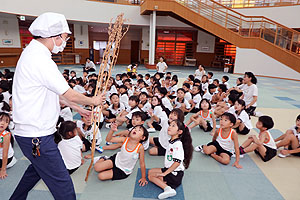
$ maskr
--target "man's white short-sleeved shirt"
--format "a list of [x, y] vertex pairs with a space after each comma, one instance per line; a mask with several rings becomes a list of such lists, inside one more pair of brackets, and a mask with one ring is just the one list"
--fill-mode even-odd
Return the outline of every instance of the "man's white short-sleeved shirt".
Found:
[[38, 41], [36, 40], [32, 40], [22, 53], [18, 62], [17, 65], [14, 77], [13, 88], [13, 109], [14, 107], [13, 117], [15, 125], [15, 135], [26, 137], [37, 137], [46, 136], [54, 133], [56, 129], [55, 127], [60, 111], [59, 96], [65, 93], [70, 88], [57, 67], [57, 66], [51, 57], [51, 53], [48, 48]]

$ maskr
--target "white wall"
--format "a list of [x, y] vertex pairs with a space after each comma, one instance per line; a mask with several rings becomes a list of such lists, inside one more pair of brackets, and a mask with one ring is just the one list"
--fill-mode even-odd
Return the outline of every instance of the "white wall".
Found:
[[149, 27], [143, 27], [142, 30], [142, 42], [143, 40], [142, 45], [142, 50], [149, 50], [149, 44], [150, 46], [149, 41], [149, 36], [150, 38], [149, 33]]
[[120, 48], [123, 49], [131, 49], [131, 41], [140, 41], [141, 35], [141, 29], [131, 29], [133, 30], [128, 29], [130, 30], [126, 33], [125, 37], [121, 40]]
[[[88, 25], [84, 24], [74, 24], [74, 28], [75, 46], [76, 49], [89, 49], [88, 31]], [[79, 43], [82, 42], [82, 44]]]
[[[0, 17], [0, 47], [5, 48], [21, 48], [20, 38], [18, 21], [16, 16], [13, 16], [9, 17]], [[5, 45], [3, 44], [3, 40], [12, 40], [12, 45]]]
[[286, 6], [278, 7], [258, 8], [249, 8], [233, 9], [236, 11], [248, 16], [264, 16], [271, 19], [272, 20], [291, 28], [300, 28], [300, 5], [296, 6]]
[[[119, 13], [124, 13], [125, 18], [129, 19], [128, 24], [138, 25], [149, 26], [149, 16], [144, 16], [140, 15], [140, 6], [123, 5], [82, 0], [51, 0], [43, 1], [42, 4], [34, 0], [28, 0], [24, 1], [16, 0], [1, 0], [0, 12], [33, 16], [37, 16], [45, 12], [57, 12], [65, 15], [68, 20], [72, 20], [90, 22], [109, 23], [112, 17], [116, 17]], [[159, 16], [157, 19], [157, 26], [184, 27], [191, 27], [171, 17], [166, 17]]]
[[214, 53], [215, 43], [215, 36], [212, 35], [202, 31], [198, 31], [197, 41], [198, 43], [196, 52], [208, 53]]
[[292, 79], [296, 79], [300, 80], [300, 73], [299, 73], [285, 65], [268, 56], [261, 52], [255, 49], [250, 49], [238, 48], [237, 46], [236, 53], [236, 57], [234, 73], [243, 73], [247, 71], [250, 71], [257, 75], [269, 76], [276, 77]]

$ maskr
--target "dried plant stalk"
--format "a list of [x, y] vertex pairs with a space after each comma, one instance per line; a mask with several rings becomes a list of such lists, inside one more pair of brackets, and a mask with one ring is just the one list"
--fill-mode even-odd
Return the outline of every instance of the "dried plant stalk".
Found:
[[[97, 82], [95, 92], [95, 96], [106, 91], [109, 79], [110, 79], [112, 72], [117, 60], [119, 54], [120, 44], [121, 40], [127, 32], [130, 26], [122, 27], [125, 21], [123, 12], [122, 14], [118, 15], [114, 24], [112, 24], [112, 19], [109, 25], [108, 32], [109, 37], [107, 45], [103, 55], [103, 59], [100, 65], [100, 70], [99, 70]], [[93, 139], [91, 149], [91, 162], [86, 174], [85, 181], [87, 181], [94, 161], [94, 155], [95, 151], [96, 141], [95, 137], [98, 130], [98, 125], [100, 122], [102, 111], [102, 106], [97, 106], [96, 109], [96, 114], [94, 113], [95, 107], [92, 105], [92, 121], [94, 126], [93, 131]], [[104, 74], [105, 69], [108, 64], [110, 65], [107, 73]]]

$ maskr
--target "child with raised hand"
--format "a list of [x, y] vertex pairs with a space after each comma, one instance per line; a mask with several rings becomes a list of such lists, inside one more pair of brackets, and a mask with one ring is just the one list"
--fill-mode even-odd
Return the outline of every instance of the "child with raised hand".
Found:
[[178, 120], [182, 122], [184, 122], [184, 114], [182, 110], [178, 109], [173, 109], [170, 114], [168, 119], [167, 120], [163, 120], [159, 123], [162, 128], [160, 132], [158, 137], [151, 137], [150, 140], [150, 144], [154, 145], [152, 146], [155, 146], [150, 149], [149, 150], [149, 154], [153, 156], [164, 156], [166, 152], [166, 148], [168, 147], [169, 139], [170, 141], [170, 136], [168, 135], [168, 131], [169, 123], [174, 120]]
[[162, 103], [162, 101], [159, 97], [155, 96], [153, 96], [151, 101], [152, 109], [149, 110], [148, 113], [151, 118], [147, 123], [147, 124], [149, 127], [150, 128], [146, 131], [151, 132], [160, 131], [162, 127], [159, 124], [159, 122], [163, 120], [167, 120], [168, 118], [167, 113], [166, 115], [165, 109]]
[[58, 142], [58, 148], [68, 171], [70, 175], [71, 174], [77, 170], [84, 162], [82, 155], [82, 151], [81, 150], [83, 146], [83, 142], [77, 134], [77, 132], [76, 123], [75, 123], [71, 121], [65, 121], [61, 123], [61, 124], [58, 131], [55, 134], [55, 140], [57, 144]]
[[193, 114], [187, 122], [187, 126], [191, 129], [199, 125], [199, 126], [203, 131], [207, 132], [212, 131], [211, 134], [212, 135], [213, 135], [216, 129], [216, 120], [214, 114], [211, 109], [211, 105], [209, 101], [206, 99], [202, 99], [200, 103], [200, 111], [195, 114]]
[[144, 148], [142, 143], [148, 139], [148, 133], [146, 129], [142, 126], [136, 126], [132, 129], [127, 137], [112, 137], [113, 131], [116, 131], [117, 126], [114, 122], [112, 125], [112, 130], [108, 134], [108, 139], [110, 142], [123, 143], [122, 148], [121, 146], [121, 151], [108, 158], [106, 157], [102, 157], [95, 163], [94, 168], [96, 172], [99, 172], [98, 177], [101, 180], [120, 180], [126, 178], [132, 173], [138, 159], [140, 160], [140, 165], [142, 177], [139, 181], [141, 187], [148, 183], [146, 179], [146, 170], [144, 158]]
[[287, 130], [286, 133], [275, 139], [275, 142], [279, 142], [276, 144], [277, 148], [284, 147], [284, 149], [280, 151], [280, 152], [278, 155], [279, 157], [284, 158], [291, 155], [300, 156], [300, 115], [298, 115], [296, 119], [296, 125]]
[[192, 158], [193, 148], [192, 143], [192, 139], [189, 130], [180, 120], [176, 120], [171, 122], [168, 128], [168, 134], [171, 138], [168, 145], [165, 156], [164, 168], [154, 168], [150, 170], [148, 176], [149, 180], [164, 190], [164, 193], [159, 194], [158, 199], [165, 199], [176, 195], [176, 188], [182, 183], [182, 179], [184, 174], [184, 170], [188, 168]]
[[242, 168], [242, 167], [239, 163], [240, 154], [239, 153], [239, 149], [238, 136], [236, 132], [231, 128], [235, 125], [236, 119], [234, 115], [230, 113], [224, 113], [221, 118], [220, 123], [220, 127], [216, 132], [215, 130], [214, 135], [212, 141], [206, 145], [200, 145], [196, 147], [195, 146], [195, 151], [198, 151], [210, 156], [214, 158], [214, 159], [222, 164], [227, 165], [230, 163], [231, 156], [233, 155], [233, 152], [236, 152], [236, 160], [232, 166], [236, 167], [237, 168]]
[[240, 134], [244, 135], [248, 134], [253, 127], [252, 126], [251, 121], [249, 116], [245, 110], [246, 104], [245, 106], [245, 101], [241, 99], [238, 99], [235, 103], [234, 105], [235, 113], [237, 120], [235, 125], [233, 126], [238, 134]]
[[[129, 134], [129, 133], [133, 128], [134, 127], [137, 126], [141, 125], [142, 126], [146, 120], [146, 116], [143, 112], [139, 111], [137, 111], [132, 114], [132, 122], [133, 127], [131, 128], [127, 129], [129, 130], [124, 130], [117, 133], [118, 134], [113, 135], [114, 137], [119, 136], [123, 136], [127, 137]], [[103, 150], [112, 150], [120, 148], [122, 145], [122, 143], [118, 143], [116, 144], [112, 144], [105, 146], [103, 146]], [[142, 143], [145, 151], [146, 150], [149, 148], [149, 136], [148, 139]], [[109, 138], [107, 136], [106, 140], [107, 142]]]
[[10, 132], [9, 131], [8, 126], [10, 122], [10, 117], [8, 113], [2, 112], [0, 114], [0, 177], [1, 179], [5, 179], [8, 176], [6, 172], [6, 169], [12, 167], [17, 161], [15, 157], [14, 158], [13, 142], [14, 144], [13, 138]]
[[259, 117], [257, 122], [256, 124], [256, 128], [258, 128], [260, 132], [259, 133], [258, 138], [254, 135], [249, 136], [247, 140], [240, 146], [239, 151], [241, 155], [248, 153], [253, 151], [260, 156], [263, 161], [266, 162], [270, 160], [274, 157], [275, 157], [277, 153], [277, 149], [276, 144], [273, 138], [269, 132], [268, 130], [274, 127], [274, 123], [271, 117], [267, 116], [262, 116], [260, 117]]

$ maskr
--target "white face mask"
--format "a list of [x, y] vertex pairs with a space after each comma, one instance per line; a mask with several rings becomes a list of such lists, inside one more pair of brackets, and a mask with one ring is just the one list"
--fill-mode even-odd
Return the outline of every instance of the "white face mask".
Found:
[[52, 38], [54, 45], [54, 46], [51, 52], [55, 54], [59, 53], [57, 52], [62, 52], [66, 46], [66, 41], [64, 41], [60, 36], [61, 41], [62, 39], [62, 44], [59, 46], [56, 45], [54, 38]]

